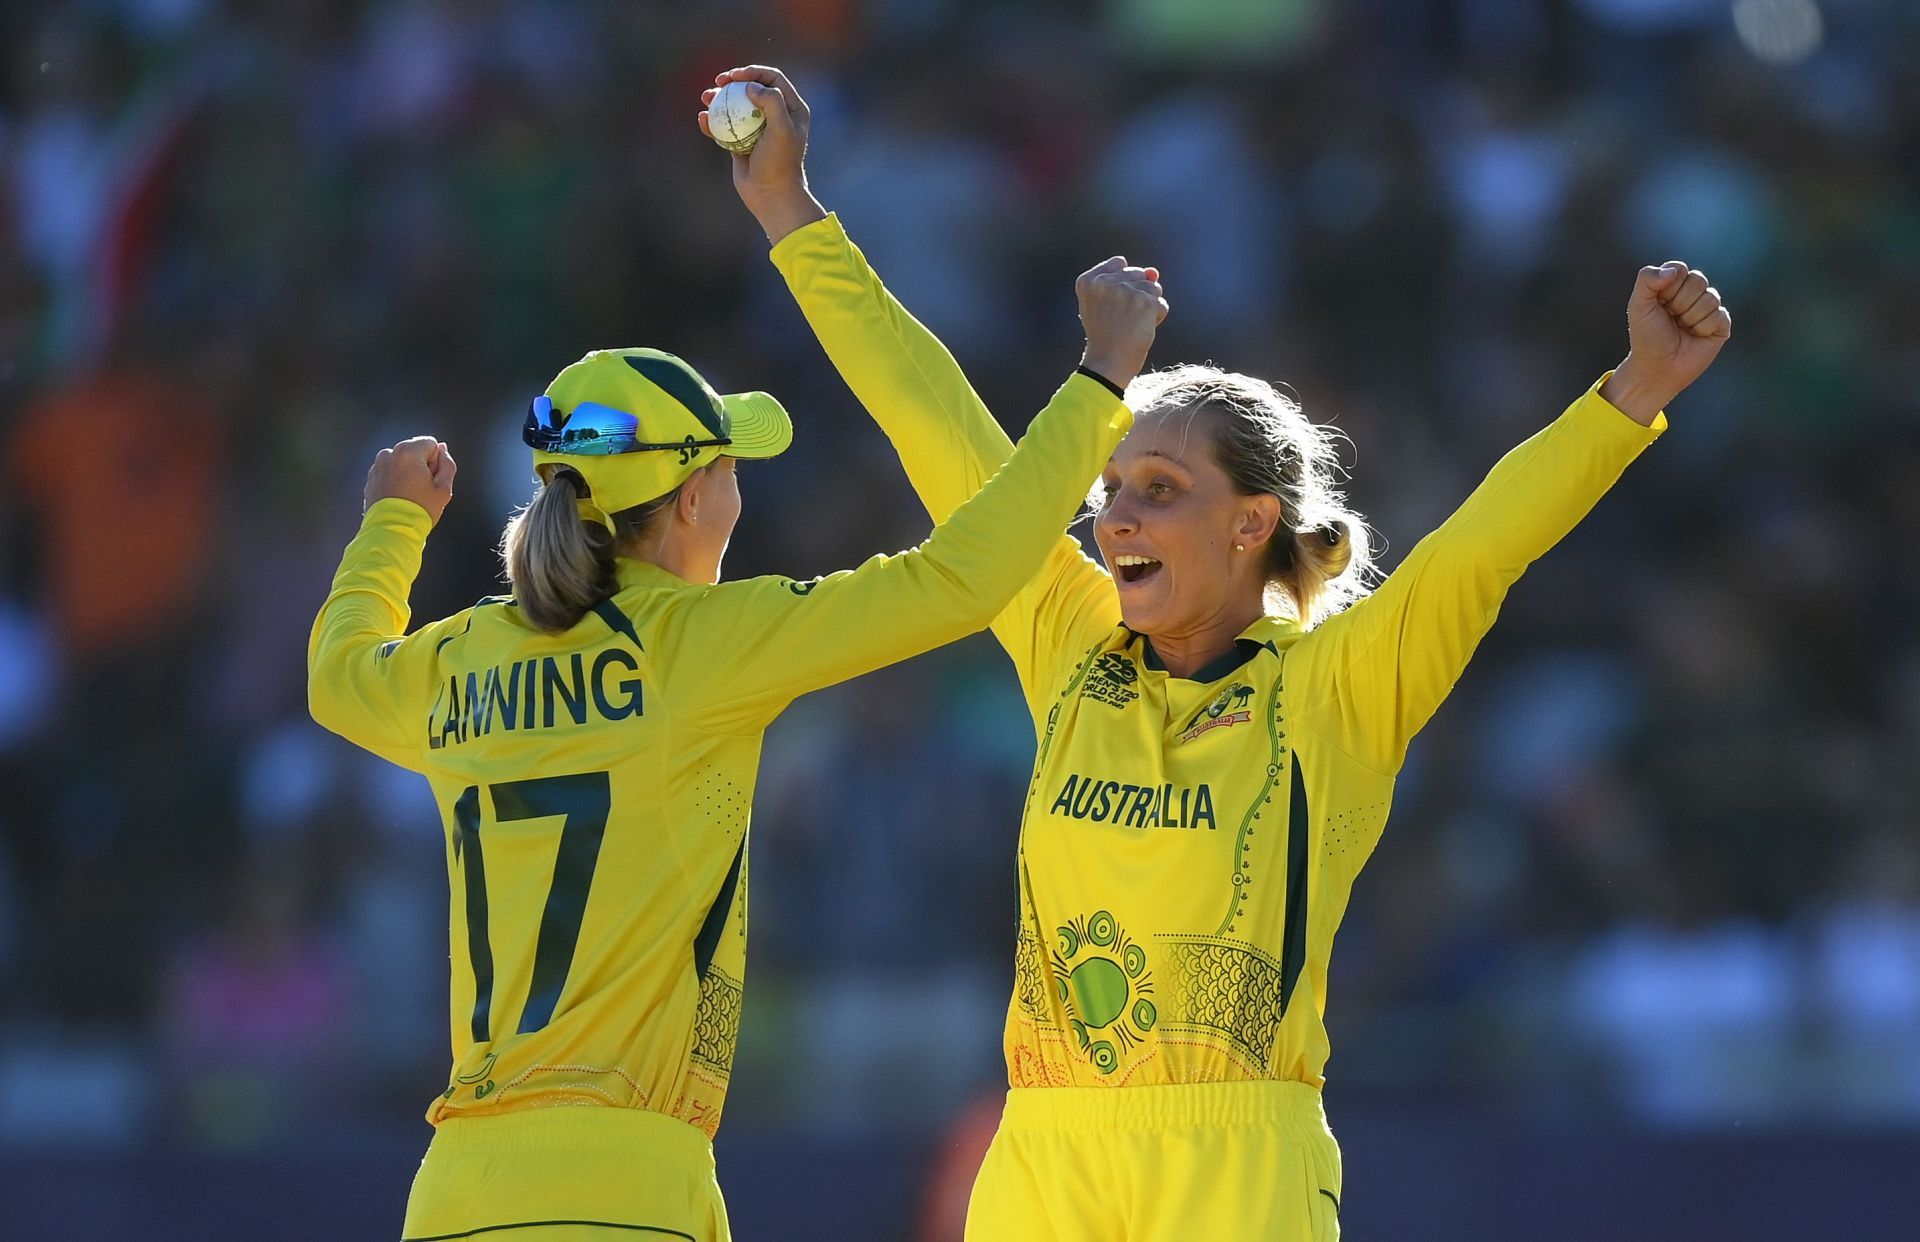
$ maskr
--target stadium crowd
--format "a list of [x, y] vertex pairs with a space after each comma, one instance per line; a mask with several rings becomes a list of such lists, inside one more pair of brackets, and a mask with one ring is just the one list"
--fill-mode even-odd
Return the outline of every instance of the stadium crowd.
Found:
[[[887, 446], [822, 359], [693, 115], [715, 70], [756, 59], [788, 67], [814, 107], [814, 185], [904, 301], [948, 341], [1000, 417], [1018, 429], [1076, 357], [1071, 278], [1111, 252], [1160, 265], [1174, 309], [1153, 360], [1203, 360], [1281, 380], [1353, 440], [1354, 496], [1396, 561], [1499, 457], [1621, 357], [1624, 298], [1638, 265], [1680, 256], [1712, 273], [1735, 313], [1736, 342], [1594, 517], [1522, 582], [1466, 681], [1420, 741], [1333, 960], [1331, 1092], [1696, 1126], [1920, 1123], [1920, 262], [1920, 10], [1897, 0], [1143, 0], [965, 4], [926, 0], [639, 4], [602, 0], [90, 0], [0, 12], [0, 889], [0, 1144], [143, 1144], [160, 1134], [234, 1148], [413, 1120], [446, 1074], [444, 840], [423, 785], [318, 729], [305, 712], [303, 649], [376, 447], [415, 432], [446, 438], [464, 468], [413, 602], [436, 617], [499, 589], [488, 540], [530, 487], [517, 421], [550, 374], [592, 346], [647, 343], [685, 355], [723, 387], [780, 393], [800, 429], [788, 458], [742, 471], [746, 508], [728, 573], [819, 572], [918, 541], [926, 525]], [[996, 1082], [1014, 935], [1012, 848], [1033, 740], [1005, 657], [981, 638], [799, 704], [771, 733], [755, 818], [751, 975], [730, 1123], [935, 1127]]]

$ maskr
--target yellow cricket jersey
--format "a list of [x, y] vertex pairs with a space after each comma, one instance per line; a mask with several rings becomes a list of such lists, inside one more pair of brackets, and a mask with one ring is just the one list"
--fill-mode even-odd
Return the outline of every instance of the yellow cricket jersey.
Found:
[[[1355, 877], [1379, 839], [1408, 743], [1450, 691], [1511, 585], [1532, 561], [1561, 539], [1666, 425], [1639, 426], [1597, 395], [1598, 384], [1550, 425], [1507, 455], [1456, 513], [1417, 546], [1375, 593], [1310, 631], [1277, 616], [1254, 622], [1224, 659], [1192, 679], [1167, 675], [1144, 638], [1123, 627], [1113, 581], [1067, 536], [991, 627], [1013, 658], [1038, 732], [1038, 753], [1022, 823], [1016, 981], [1004, 1032], [1010, 1079], [1015, 1087], [1177, 1084], [1273, 1078], [1321, 1085], [1328, 1048], [1323, 1021], [1329, 953]], [[891, 438], [917, 491], [936, 520], [982, 485], [1011, 447], [946, 350], [892, 299], [832, 217], [783, 238], [772, 256], [841, 374]]]
[[453, 1076], [428, 1119], [558, 1104], [595, 1104], [667, 1113], [712, 1134], [718, 1124], [740, 1021], [747, 918], [747, 830], [763, 730], [795, 698], [979, 630], [1039, 567], [1132, 417], [1102, 383], [1076, 375], [1035, 420], [1021, 450], [974, 502], [954, 512], [920, 548], [809, 582], [770, 577], [711, 585], [690, 584], [646, 562], [619, 560], [617, 593], [564, 634], [546, 635], [524, 621], [511, 598], [494, 598], [407, 635], [408, 597], [432, 523], [417, 504], [384, 499], [369, 508], [314, 625], [309, 646], [310, 706], [316, 721], [363, 747], [427, 777], [445, 824], [449, 881]]

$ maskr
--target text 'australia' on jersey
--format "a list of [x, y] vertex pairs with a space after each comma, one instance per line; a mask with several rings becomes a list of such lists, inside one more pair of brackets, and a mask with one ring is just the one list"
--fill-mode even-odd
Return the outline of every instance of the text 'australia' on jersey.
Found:
[[1159, 669], [1148, 640], [1119, 625], [1111, 579], [1066, 546], [993, 627], [1015, 658], [1038, 725], [1038, 755], [1022, 827], [1016, 984], [1004, 1036], [1014, 1086], [1193, 1083], [1240, 1079], [1288, 1079], [1321, 1085], [1329, 1049], [1323, 1020], [1331, 949], [1357, 874], [1381, 837], [1407, 746], [1451, 690], [1515, 579], [1575, 523], [1661, 429], [1638, 426], [1598, 397], [1596, 385], [1554, 423], [1504, 458], [1456, 514], [1417, 546], [1377, 591], [1309, 632], [1277, 616], [1257, 619], [1216, 666], [1184, 680]]
[[[1011, 1084], [1113, 1086], [1278, 1078], [1320, 1085], [1328, 1051], [1322, 1016], [1331, 946], [1357, 872], [1378, 841], [1408, 742], [1444, 700], [1523, 570], [1568, 532], [1666, 425], [1641, 426], [1600, 398], [1597, 383], [1561, 416], [1505, 456], [1456, 513], [1417, 545], [1374, 593], [1308, 632], [1280, 617], [1256, 620], [1217, 666], [1183, 680], [1154, 667], [1148, 640], [1123, 628], [1114, 582], [1069, 537], [991, 627], [1012, 658], [1037, 729], [1038, 751], [1021, 830], [1016, 984], [1004, 1032]], [[771, 255], [836, 367], [894, 444], [917, 493], [937, 520], [989, 479], [1011, 446], [945, 348], [892, 297], [832, 216], [788, 234]]]
[[[1014, 1086], [1200, 1082], [1279, 1077], [1315, 1080], [1316, 1004], [1302, 1003], [1305, 991], [1318, 996], [1333, 931], [1344, 908], [1348, 883], [1383, 822], [1392, 779], [1357, 766], [1300, 731], [1289, 717], [1288, 658], [1302, 634], [1291, 622], [1267, 618], [1247, 630], [1221, 669], [1192, 680], [1170, 676], [1153, 661], [1146, 640], [1118, 626], [1071, 670], [1045, 718], [1023, 830], [1016, 987], [1006, 1033]], [[1323, 800], [1336, 789], [1348, 804], [1334, 849], [1349, 851], [1333, 869], [1306, 850], [1313, 833], [1295, 832], [1314, 794]], [[1277, 1037], [1289, 1013], [1312, 1015], [1291, 1046]]]

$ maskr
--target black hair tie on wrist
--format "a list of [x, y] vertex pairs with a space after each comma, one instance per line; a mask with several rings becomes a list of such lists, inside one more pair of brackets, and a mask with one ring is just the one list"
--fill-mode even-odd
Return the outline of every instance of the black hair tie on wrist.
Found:
[[1105, 376], [1084, 365], [1076, 367], [1076, 373], [1086, 376], [1100, 384], [1111, 392], [1117, 397], [1125, 400], [1125, 390]]

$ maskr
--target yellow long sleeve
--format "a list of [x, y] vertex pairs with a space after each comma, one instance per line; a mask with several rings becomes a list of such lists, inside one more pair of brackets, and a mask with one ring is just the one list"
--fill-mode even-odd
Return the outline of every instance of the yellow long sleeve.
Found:
[[[774, 247], [771, 257], [840, 374], [893, 443], [914, 488], [933, 517], [938, 521], [980, 487], [1010, 454], [1013, 444], [990, 414], [945, 346], [893, 299], [835, 216], [795, 230]], [[1013, 658], [1037, 725], [1045, 716], [1056, 652], [1082, 650], [1119, 622], [1118, 602], [1110, 576], [1084, 555], [1075, 539], [1061, 534], [1041, 568], [994, 620], [992, 630]]]
[[982, 629], [1033, 576], [1133, 417], [1123, 402], [1096, 381], [1076, 374], [1063, 385], [1001, 469], [945, 518], [921, 547], [803, 584], [776, 577], [717, 585], [684, 613], [685, 623], [672, 637], [683, 667], [707, 669], [709, 700], [738, 727], [765, 722], [800, 694], [859, 675]]
[[359, 532], [344, 553], [329, 594], [311, 629], [308, 648], [309, 708], [316, 722], [404, 768], [418, 770], [425, 733], [421, 725], [436, 679], [429, 643], [399, 643], [410, 621], [409, 596], [433, 521], [416, 503], [386, 498], [368, 507]]
[[1294, 649], [1292, 681], [1305, 719], [1358, 760], [1387, 773], [1398, 770], [1412, 736], [1428, 721], [1455, 684], [1480, 640], [1495, 622], [1506, 593], [1531, 563], [1555, 545], [1587, 514], [1640, 452], [1666, 429], [1664, 414], [1649, 428], [1626, 417], [1598, 395], [1601, 379], [1555, 421], [1509, 452], [1451, 517], [1418, 543], [1392, 575], [1371, 595], [1308, 633]]

